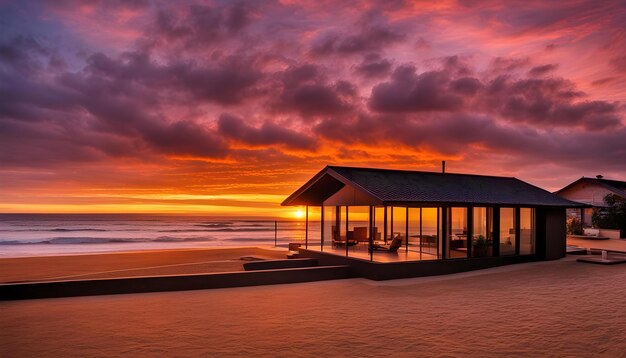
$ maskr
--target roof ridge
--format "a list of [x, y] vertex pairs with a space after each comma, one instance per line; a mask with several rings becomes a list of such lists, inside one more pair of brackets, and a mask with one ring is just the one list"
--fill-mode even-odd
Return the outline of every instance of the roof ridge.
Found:
[[441, 173], [443, 172], [423, 171], [417, 170], [380, 168], [362, 167], [343, 166], [337, 165], [327, 165], [328, 168], [337, 168], [352, 169], [374, 171], [386, 171], [393, 172], [416, 173], [424, 174], [441, 175], [469, 176], [480, 177], [496, 178], [505, 179], [510, 179], [521, 180], [515, 177], [511, 176], [501, 176], [480, 174], [460, 173], [449, 172]]

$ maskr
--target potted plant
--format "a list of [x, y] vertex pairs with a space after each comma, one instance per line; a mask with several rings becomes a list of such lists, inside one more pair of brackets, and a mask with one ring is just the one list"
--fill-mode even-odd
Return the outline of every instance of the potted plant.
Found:
[[473, 248], [472, 246], [473, 257], [485, 257], [490, 256], [491, 252], [490, 254], [492, 244], [492, 240], [487, 238], [483, 235], [480, 235], [473, 240]]

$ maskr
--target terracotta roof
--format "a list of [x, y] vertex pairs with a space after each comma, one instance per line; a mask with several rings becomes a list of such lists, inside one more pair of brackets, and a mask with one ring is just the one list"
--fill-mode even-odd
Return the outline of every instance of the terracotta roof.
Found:
[[351, 185], [381, 203], [387, 205], [399, 204], [466, 205], [478, 205], [552, 207], [583, 207], [587, 205], [567, 200], [542, 189], [524, 182], [516, 178], [463, 174], [412, 171], [334, 166], [327, 166], [307, 183], [284, 201], [282, 205], [303, 205], [299, 198], [312, 194], [306, 190], [315, 187], [315, 183], [325, 176], [330, 176], [346, 185]]

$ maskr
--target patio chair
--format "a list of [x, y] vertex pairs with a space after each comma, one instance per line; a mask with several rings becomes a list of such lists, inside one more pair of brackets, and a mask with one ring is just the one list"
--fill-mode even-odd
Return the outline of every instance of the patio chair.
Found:
[[353, 239], [357, 241], [358, 243], [369, 242], [368, 231], [368, 227], [354, 227], [353, 233]]
[[388, 245], [373, 244], [373, 245], [368, 248], [371, 250], [373, 250], [386, 252], [397, 253], [398, 249], [402, 246], [402, 236], [399, 234], [395, 234], [390, 244]]
[[358, 244], [358, 241], [353, 238], [354, 233], [352, 231], [348, 231], [345, 237], [340, 236], [339, 232], [336, 231], [336, 227], [334, 225], [333, 228], [333, 240], [332, 238], [333, 245], [337, 247], [346, 245], [351, 246]]

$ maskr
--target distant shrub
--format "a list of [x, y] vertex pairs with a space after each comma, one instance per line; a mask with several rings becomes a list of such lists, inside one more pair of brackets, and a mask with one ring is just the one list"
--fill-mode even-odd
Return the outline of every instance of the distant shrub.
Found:
[[595, 227], [605, 229], [614, 229], [621, 230], [622, 232], [626, 231], [626, 200], [623, 199], [613, 194], [607, 194], [604, 198], [605, 208], [595, 208], [592, 217], [592, 222]]
[[577, 217], [569, 217], [567, 220], [566, 231], [567, 229], [567, 234], [572, 235], [582, 235], [583, 233], [583, 228], [581, 220]]

